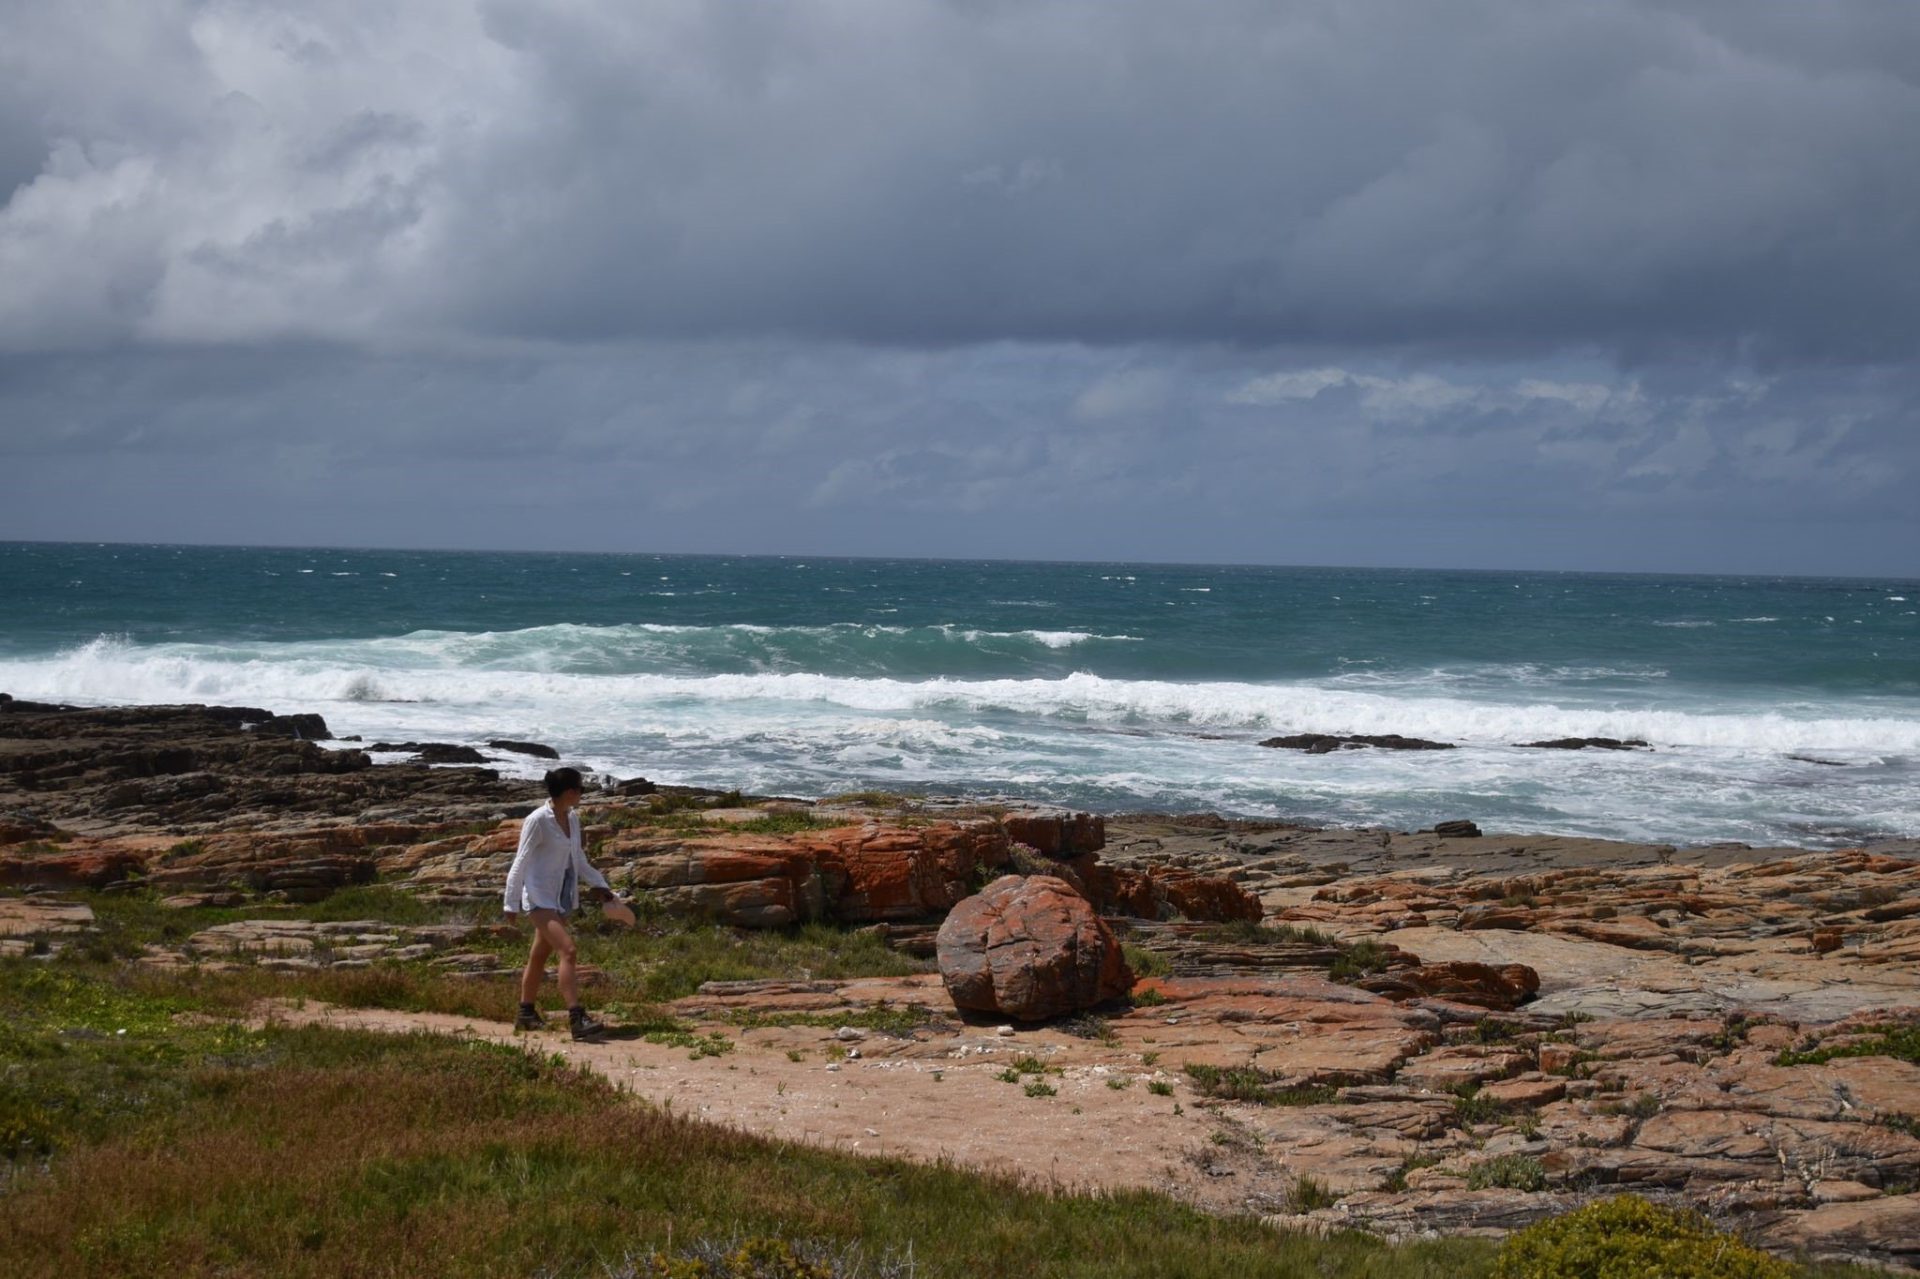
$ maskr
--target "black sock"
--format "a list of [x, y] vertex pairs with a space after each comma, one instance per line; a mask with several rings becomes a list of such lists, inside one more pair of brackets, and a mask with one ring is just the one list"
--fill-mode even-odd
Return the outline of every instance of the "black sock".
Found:
[[568, 1010], [570, 1020], [576, 1021], [583, 1020], [586, 1015], [584, 1007], [580, 1005], [573, 1005]]
[[533, 1002], [525, 1001], [520, 1002], [520, 1011], [524, 1014], [533, 1014], [536, 1010], [536, 1006]]

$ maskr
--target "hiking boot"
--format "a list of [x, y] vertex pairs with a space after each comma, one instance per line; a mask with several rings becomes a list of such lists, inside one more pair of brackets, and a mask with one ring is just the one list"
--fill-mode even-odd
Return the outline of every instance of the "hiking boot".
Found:
[[589, 1015], [581, 1014], [570, 1018], [570, 1026], [571, 1036], [575, 1041], [596, 1042], [603, 1039], [609, 1028]]
[[523, 1008], [516, 1016], [514, 1024], [515, 1031], [536, 1031], [545, 1029], [547, 1024], [543, 1015], [537, 1010], [531, 1010]]

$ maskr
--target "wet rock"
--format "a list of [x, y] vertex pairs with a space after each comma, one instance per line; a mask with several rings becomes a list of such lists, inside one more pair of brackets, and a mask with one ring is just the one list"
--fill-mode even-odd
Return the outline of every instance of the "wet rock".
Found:
[[259, 735], [285, 737], [307, 740], [330, 740], [332, 735], [322, 716], [311, 713], [270, 716], [254, 725], [253, 731]]
[[1578, 750], [1584, 749], [1627, 750], [1649, 748], [1649, 743], [1641, 739], [1616, 739], [1605, 737], [1570, 737], [1521, 743], [1517, 745], [1528, 748], [1543, 749]]
[[1035, 1021], [1096, 1006], [1125, 994], [1133, 983], [1118, 941], [1086, 900], [1066, 882], [1053, 876], [1004, 876], [954, 908], [938, 932], [937, 954], [941, 977], [956, 1006], [964, 1010], [997, 1013], [1025, 1021]]
[[485, 756], [473, 747], [450, 743], [422, 742], [382, 743], [371, 744], [367, 749], [374, 752], [411, 753], [419, 763], [432, 764], [483, 764], [487, 762]]
[[539, 743], [506, 739], [494, 739], [487, 743], [491, 749], [557, 761], [560, 757], [558, 751], [551, 747]]
[[1333, 735], [1308, 733], [1274, 737], [1258, 743], [1264, 747], [1302, 750], [1310, 754], [1325, 754], [1333, 751], [1368, 747], [1396, 750], [1438, 750], [1455, 749], [1454, 744], [1406, 737], [1397, 734], [1377, 735]]
[[1433, 834], [1445, 838], [1480, 838], [1483, 831], [1471, 820], [1451, 820], [1438, 823], [1433, 827]]

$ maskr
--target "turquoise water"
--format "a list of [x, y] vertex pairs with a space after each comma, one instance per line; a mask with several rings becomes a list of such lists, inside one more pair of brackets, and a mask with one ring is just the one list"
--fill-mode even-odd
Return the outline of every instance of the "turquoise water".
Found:
[[[19, 696], [89, 702], [227, 701], [322, 712], [337, 732], [465, 740], [534, 736], [598, 771], [795, 794], [877, 787], [947, 793], [1009, 793], [1104, 809], [1207, 809], [1331, 822], [1417, 826], [1460, 815], [1494, 827], [1695, 841], [1725, 839], [1820, 845], [1920, 832], [1920, 582], [1294, 568], [0, 544], [0, 687]], [[1294, 731], [1401, 733], [1461, 743], [1454, 753], [1309, 755], [1258, 748], [1261, 737]], [[1514, 743], [1571, 734], [1647, 738], [1657, 749], [1629, 755], [1529, 751]]]

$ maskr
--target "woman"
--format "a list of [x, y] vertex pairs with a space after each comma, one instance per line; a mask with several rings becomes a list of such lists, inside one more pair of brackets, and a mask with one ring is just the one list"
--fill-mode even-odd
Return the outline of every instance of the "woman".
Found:
[[524, 819], [516, 855], [508, 874], [505, 893], [505, 916], [511, 923], [524, 911], [532, 921], [535, 933], [528, 961], [522, 974], [516, 1030], [542, 1029], [546, 1022], [535, 1006], [548, 955], [558, 954], [558, 985], [567, 1005], [573, 1039], [593, 1042], [605, 1036], [606, 1026], [587, 1015], [579, 1000], [575, 945], [564, 920], [577, 907], [580, 883], [584, 880], [598, 901], [614, 897], [604, 876], [585, 857], [577, 809], [583, 794], [583, 777], [575, 768], [557, 768], [544, 775], [550, 800]]

